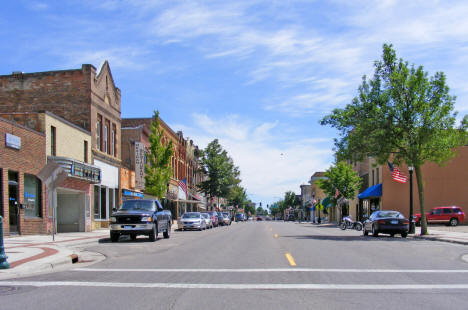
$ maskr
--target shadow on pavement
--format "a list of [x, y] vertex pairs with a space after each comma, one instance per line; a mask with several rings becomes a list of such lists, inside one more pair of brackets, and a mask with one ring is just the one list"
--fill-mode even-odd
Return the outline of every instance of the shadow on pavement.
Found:
[[410, 241], [414, 241], [417, 239], [412, 239], [402, 238], [398, 235], [394, 237], [387, 235], [379, 235], [378, 237], [368, 236], [343, 236], [321, 235], [292, 235], [290, 236], [278, 236], [281, 238], [287, 238], [304, 239], [318, 240], [335, 241], [361, 241], [365, 242], [380, 241], [395, 242], [399, 242], [403, 241], [406, 242]]
[[[150, 241], [148, 237], [144, 237], [144, 236], [139, 237], [135, 240], [130, 240], [132, 239], [128, 236], [121, 236], [118, 242], [121, 243], [154, 243]], [[112, 243], [110, 238], [103, 238], [98, 240], [98, 243], [103, 244], [108, 243]], [[162, 238], [158, 236], [158, 238], [156, 238], [155, 242], [157, 242]]]

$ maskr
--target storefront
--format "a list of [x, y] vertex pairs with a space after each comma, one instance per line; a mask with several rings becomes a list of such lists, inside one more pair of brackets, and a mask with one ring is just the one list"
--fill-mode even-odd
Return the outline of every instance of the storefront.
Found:
[[361, 220], [364, 218], [368, 218], [374, 211], [381, 209], [382, 185], [381, 183], [375, 185], [368, 188], [358, 195], [359, 201], [358, 219]]
[[108, 164], [99, 160], [95, 159], [93, 164], [101, 169], [101, 183], [94, 186], [93, 196], [94, 200], [94, 225], [93, 229], [109, 227], [109, 218], [112, 213], [113, 208], [117, 207], [119, 203], [119, 167]]

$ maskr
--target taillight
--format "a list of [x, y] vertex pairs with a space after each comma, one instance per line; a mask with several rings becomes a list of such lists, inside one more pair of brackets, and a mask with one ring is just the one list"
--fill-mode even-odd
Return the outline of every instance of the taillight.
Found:
[[384, 224], [387, 222], [384, 220], [378, 220], [377, 222], [380, 224]]

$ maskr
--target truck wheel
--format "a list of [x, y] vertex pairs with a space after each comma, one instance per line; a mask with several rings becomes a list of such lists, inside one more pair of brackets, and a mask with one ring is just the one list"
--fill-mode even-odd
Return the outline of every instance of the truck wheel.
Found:
[[157, 228], [156, 224], [153, 224], [153, 226], [151, 232], [149, 234], [149, 239], [152, 243], [153, 242], [156, 240], [157, 234]]
[[119, 238], [119, 234], [117, 233], [111, 233], [110, 236], [111, 242], [118, 242]]
[[166, 238], [166, 239], [170, 238], [171, 227], [171, 223], [169, 221], [167, 225], [168, 225], [168, 226], [167, 230], [164, 232], [163, 233], [164, 238]]
[[449, 224], [451, 226], [457, 226], [458, 224], [458, 219], [456, 218], [451, 218]]

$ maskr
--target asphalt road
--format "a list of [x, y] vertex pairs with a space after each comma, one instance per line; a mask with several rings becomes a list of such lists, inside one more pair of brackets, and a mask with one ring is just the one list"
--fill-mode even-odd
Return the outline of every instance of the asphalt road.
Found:
[[108, 259], [90, 266], [74, 265], [74, 270], [0, 282], [0, 309], [214, 309], [423, 309], [466, 309], [468, 305], [468, 264], [461, 257], [468, 253], [468, 246], [416, 239], [384, 236], [378, 237], [363, 237], [359, 231], [342, 231], [337, 228], [287, 222], [247, 222], [200, 232], [174, 232], [170, 239], [159, 239], [153, 243], [142, 237], [135, 241], [125, 240], [115, 244], [106, 239], [87, 249], [105, 254]]

